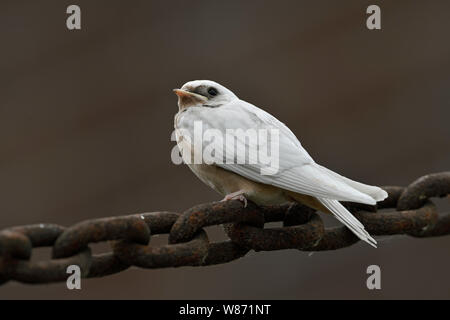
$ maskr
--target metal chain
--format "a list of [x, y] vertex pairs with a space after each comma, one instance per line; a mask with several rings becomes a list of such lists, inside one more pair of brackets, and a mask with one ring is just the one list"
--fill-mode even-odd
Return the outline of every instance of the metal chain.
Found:
[[[190, 266], [204, 266], [229, 262], [245, 256], [250, 250], [261, 251], [292, 249], [311, 251], [334, 250], [350, 246], [360, 240], [345, 227], [325, 228], [321, 218], [314, 210], [295, 203], [278, 206], [259, 207], [250, 202], [245, 208], [240, 201], [233, 201], [202, 204], [191, 208], [181, 214], [172, 212], [156, 212], [89, 220], [84, 221], [67, 228], [52, 224], [43, 224], [13, 227], [0, 231], [0, 285], [12, 279], [24, 283], [45, 283], [66, 281], [68, 275], [66, 271], [69, 265], [79, 265], [83, 277], [101, 277], [121, 272], [132, 266], [144, 268], [156, 268]], [[450, 213], [438, 215], [436, 207], [429, 198], [450, 195], [450, 171], [423, 176], [407, 187], [384, 187], [390, 197], [374, 206], [349, 203], [343, 203], [364, 225], [367, 231], [373, 235], [384, 235], [405, 234], [416, 237], [430, 237], [450, 235]], [[212, 225], [223, 225], [229, 240], [223, 242], [211, 243], [204, 228]], [[53, 247], [53, 258], [46, 261], [31, 261], [32, 252], [35, 247]], [[96, 255], [92, 254], [88, 244], [109, 241], [112, 252]], [[169, 244], [162, 246], [151, 246], [151, 235], [169, 234]], [[284, 227], [264, 228], [264, 223], [282, 221]]]

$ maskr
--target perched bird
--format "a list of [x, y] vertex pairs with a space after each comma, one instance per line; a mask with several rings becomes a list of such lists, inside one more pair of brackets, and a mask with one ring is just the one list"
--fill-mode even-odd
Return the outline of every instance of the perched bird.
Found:
[[[348, 201], [373, 205], [387, 197], [387, 193], [381, 188], [360, 183], [342, 176], [316, 163], [303, 147], [291, 130], [283, 123], [265, 111], [249, 103], [239, 99], [233, 92], [218, 83], [207, 80], [197, 80], [188, 82], [174, 91], [178, 98], [179, 111], [175, 116], [174, 122], [177, 144], [182, 154], [183, 159], [198, 178], [224, 196], [224, 200], [239, 199], [246, 203], [247, 199], [259, 205], [270, 205], [296, 201], [323, 212], [332, 214], [362, 240], [376, 247], [376, 240], [372, 238], [362, 224], [338, 201]], [[236, 162], [236, 155], [219, 154], [225, 160], [212, 163], [196, 163], [193, 159], [199, 151], [193, 146], [194, 124], [200, 122], [204, 130], [213, 129], [226, 135], [228, 129], [257, 129], [278, 130], [277, 142], [273, 139], [268, 142], [278, 144], [278, 168], [271, 174], [261, 174], [262, 169], [267, 168], [268, 164], [263, 162], [243, 163]], [[238, 138], [232, 147], [237, 153], [249, 150], [258, 150], [264, 146]]]

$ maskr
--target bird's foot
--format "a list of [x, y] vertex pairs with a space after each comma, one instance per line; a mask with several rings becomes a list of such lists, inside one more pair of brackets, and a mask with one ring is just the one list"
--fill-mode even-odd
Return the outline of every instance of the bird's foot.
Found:
[[243, 190], [239, 190], [241, 191], [234, 192], [226, 195], [221, 201], [222, 202], [233, 200], [237, 200], [241, 201], [244, 205], [244, 208], [247, 207], [248, 202], [244, 195], [245, 192]]

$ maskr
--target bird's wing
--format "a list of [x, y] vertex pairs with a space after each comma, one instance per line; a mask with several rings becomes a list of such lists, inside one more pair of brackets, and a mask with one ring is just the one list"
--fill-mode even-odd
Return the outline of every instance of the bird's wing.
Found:
[[[222, 163], [216, 163], [221, 167], [245, 177], [251, 180], [299, 193], [323, 198], [363, 203], [372, 205], [376, 203], [374, 198], [346, 183], [346, 179], [315, 163], [289, 128], [270, 114], [242, 100], [238, 100], [216, 111], [220, 113], [215, 116], [211, 128], [217, 128], [223, 132], [228, 128], [232, 127], [245, 129], [274, 129], [278, 131], [279, 148], [278, 152], [279, 160], [277, 172], [272, 174], [261, 174], [265, 168], [270, 173], [270, 164], [262, 163], [258, 161], [242, 163], [236, 163], [235, 154], [258, 154], [262, 147], [269, 149], [276, 139], [270, 135], [267, 143], [253, 143], [248, 139], [236, 138], [234, 150], [225, 150]], [[211, 115], [203, 120], [207, 122], [211, 120]]]

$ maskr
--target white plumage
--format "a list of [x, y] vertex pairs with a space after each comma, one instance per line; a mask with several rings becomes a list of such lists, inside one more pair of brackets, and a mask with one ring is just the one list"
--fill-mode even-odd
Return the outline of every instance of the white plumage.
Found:
[[[201, 121], [204, 130], [211, 129], [219, 130], [225, 137], [227, 129], [277, 129], [279, 133], [279, 169], [274, 175], [261, 175], [261, 170], [269, 165], [260, 162], [239, 164], [228, 155], [251, 150], [257, 150], [263, 146], [250, 144], [248, 140], [237, 139], [235, 143], [236, 152], [223, 152], [223, 163], [216, 163], [217, 166], [253, 181], [298, 193], [315, 197], [345, 225], [361, 239], [374, 246], [376, 242], [366, 231], [363, 225], [338, 201], [349, 201], [373, 205], [387, 197], [387, 193], [379, 187], [366, 185], [346, 178], [316, 163], [303, 147], [297, 138], [286, 125], [265, 111], [236, 97], [231, 91], [214, 82], [205, 80], [189, 82], [181, 88], [188, 92], [195, 92], [195, 95], [205, 96], [206, 102], [193, 104], [186, 108], [180, 107], [180, 111], [176, 117], [175, 126], [177, 130], [183, 129], [193, 134], [194, 121]], [[218, 92], [217, 96], [210, 97], [201, 90], [194, 91], [200, 87], [210, 88], [214, 87]], [[182, 149], [182, 144], [178, 144]]]

